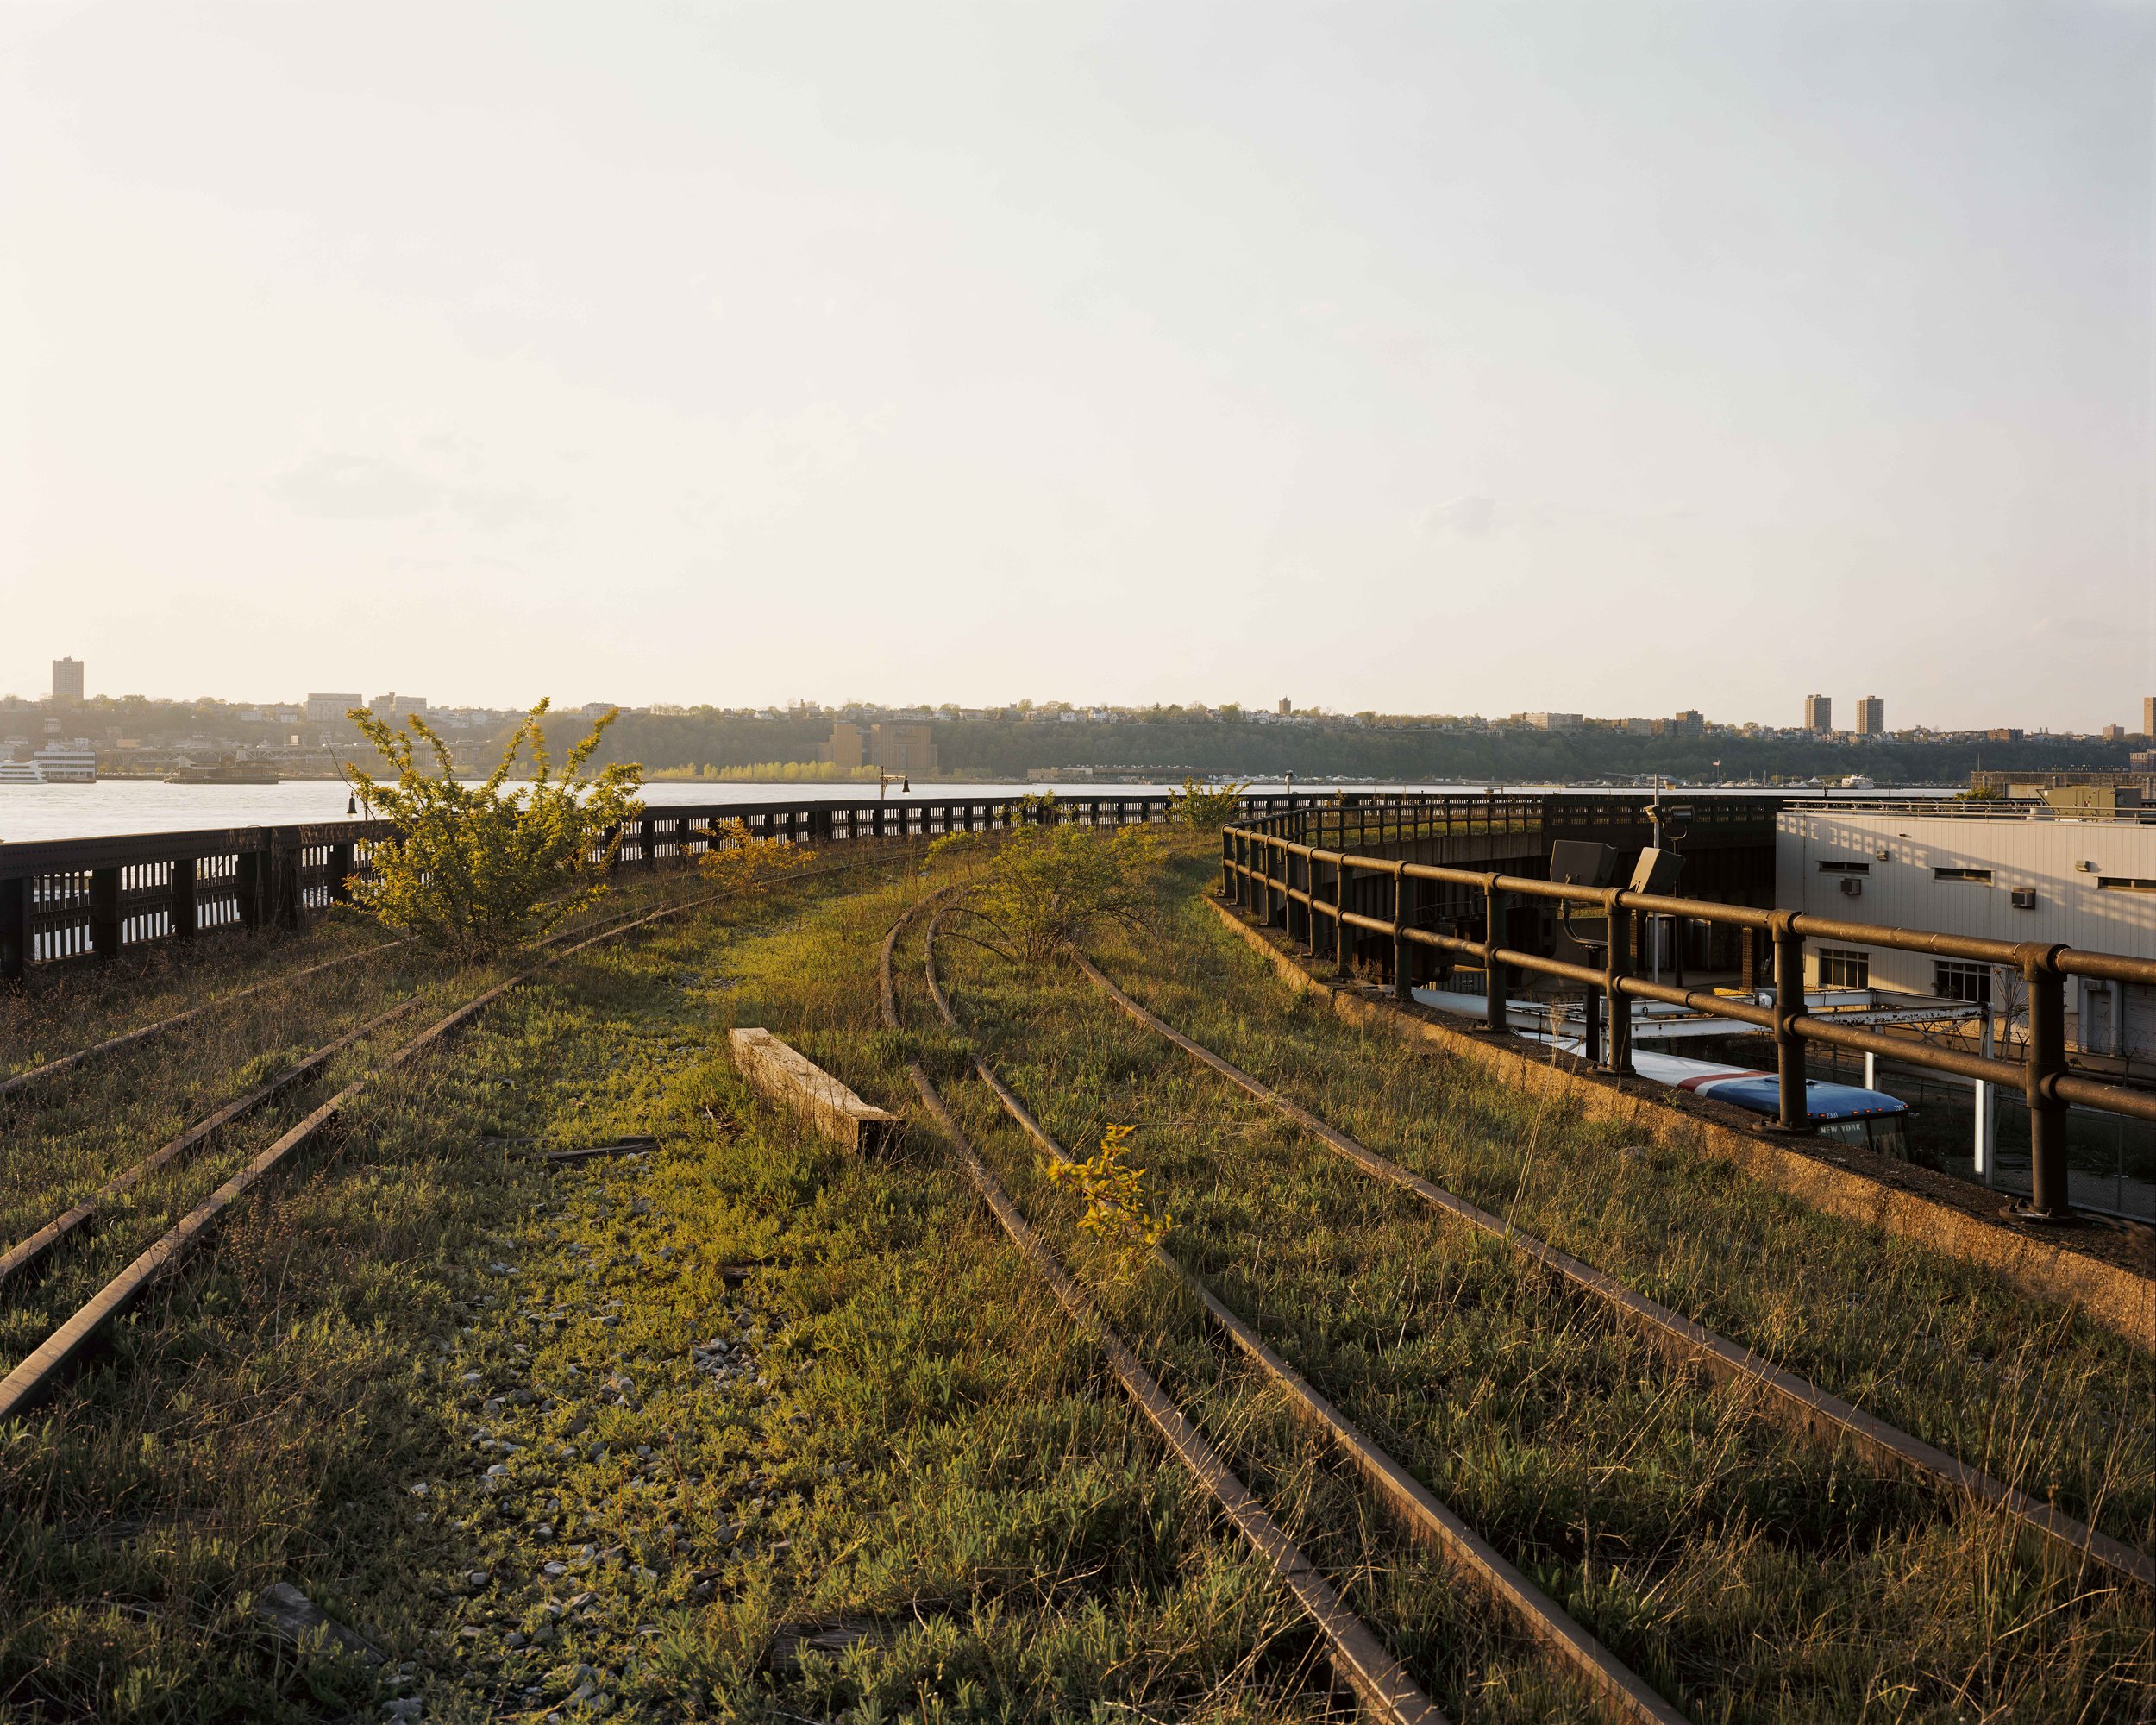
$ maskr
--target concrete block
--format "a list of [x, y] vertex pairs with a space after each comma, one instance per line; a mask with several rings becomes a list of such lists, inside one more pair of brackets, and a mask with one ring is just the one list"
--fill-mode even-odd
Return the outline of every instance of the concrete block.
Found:
[[803, 1116], [823, 1135], [856, 1151], [878, 1151], [897, 1132], [898, 1117], [864, 1102], [855, 1093], [765, 1029], [744, 1026], [730, 1032], [730, 1043], [734, 1063], [749, 1085], [773, 1105]]

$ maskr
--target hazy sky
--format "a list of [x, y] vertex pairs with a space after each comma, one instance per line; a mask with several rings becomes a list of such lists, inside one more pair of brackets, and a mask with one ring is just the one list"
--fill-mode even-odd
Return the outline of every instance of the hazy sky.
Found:
[[85, 658], [91, 692], [292, 699], [310, 690], [407, 691], [448, 700], [1232, 699], [1417, 711], [1570, 710], [1796, 721], [1806, 692], [1885, 695], [1891, 724], [2131, 724], [2156, 681], [2151, 219], [2156, 13], [2124, 4], [1766, 3], [1014, 4], [66, 3], [0, 0], [0, 689], [41, 693], [53, 656]]

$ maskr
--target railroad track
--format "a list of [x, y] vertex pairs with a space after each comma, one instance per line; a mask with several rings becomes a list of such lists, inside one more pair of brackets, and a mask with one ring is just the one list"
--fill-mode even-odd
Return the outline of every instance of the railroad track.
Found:
[[1411, 1194], [1433, 1208], [1516, 1251], [1575, 1291], [1606, 1307], [1642, 1333], [1670, 1359], [1746, 1388], [1789, 1426], [1817, 1440], [1847, 1445], [1877, 1465], [1902, 1472], [2004, 1513], [2028, 1533], [2102, 1571], [2105, 1579], [2156, 1592], [2156, 1559], [1898, 1428], [1651, 1299], [1363, 1145], [1298, 1103], [1172, 1026], [1135, 1000], [1075, 949], [1066, 949], [1077, 969], [1126, 1015], [1289, 1120], [1366, 1175]]
[[[1373, 1441], [1264, 1342], [1253, 1326], [1219, 1300], [1206, 1283], [1163, 1247], [1155, 1247], [1153, 1258], [1194, 1295], [1212, 1325], [1281, 1393], [1300, 1418], [1324, 1435], [1383, 1501], [1406, 1534], [1433, 1552], [1510, 1615], [1528, 1637], [1585, 1684], [1608, 1716], [1648, 1725], [1682, 1725], [1685, 1716], [1642, 1680], [1418, 1480], [1409, 1470]], [[1074, 1160], [977, 1051], [969, 1055], [975, 1071], [1012, 1121], [1054, 1162], [1069, 1166]], [[937, 974], [935, 944], [947, 911], [932, 919], [923, 945], [926, 990], [943, 1021], [955, 1031], [962, 1028]]]
[[[63, 1320], [0, 1381], [0, 1424], [32, 1404], [112, 1320], [128, 1309], [153, 1280], [185, 1258], [235, 1201], [318, 1136], [359, 1095], [445, 1038], [497, 1000], [565, 957], [657, 921], [717, 902], [729, 894], [712, 891], [653, 908], [628, 909], [595, 930], [590, 923], [548, 938], [559, 947], [540, 963], [467, 1000], [392, 1051], [367, 1073], [338, 1090], [255, 1154]], [[276, 1077], [226, 1104], [128, 1168], [0, 1256], [0, 1292], [60, 1245], [87, 1228], [114, 1200], [160, 1170], [185, 1157], [230, 1125], [323, 1070], [331, 1057], [419, 1007], [417, 995], [321, 1046]], [[774, 875], [769, 884], [790, 883], [856, 866], [850, 861]]]
[[0, 1098], [44, 1080], [60, 1076], [92, 1059], [135, 1046], [232, 1004], [347, 964], [359, 958], [373, 957], [408, 944], [402, 940], [383, 943], [277, 976], [106, 1038], [0, 1080]]
[[[924, 1106], [952, 1143], [969, 1181], [1015, 1245], [1079, 1328], [1097, 1339], [1119, 1383], [1175, 1456], [1206, 1490], [1294, 1599], [1323, 1641], [1336, 1672], [1376, 1717], [1399, 1725], [1450, 1725], [1444, 1714], [1332, 1587], [1163, 1389], [1043, 1243], [972, 1145], [920, 1062], [910, 1063], [909, 1074]], [[924, 906], [917, 903], [894, 922], [883, 942], [879, 962], [880, 1007], [886, 1028], [901, 1028], [893, 973], [893, 953], [900, 934]]]
[[[215, 1110], [98, 1187], [95, 1191], [0, 1254], [0, 1290], [42, 1260], [47, 1253], [93, 1224], [112, 1203], [162, 1170], [190, 1157], [224, 1130], [272, 1103], [280, 1095], [317, 1076], [333, 1057], [419, 1007], [423, 998], [417, 994], [310, 1051], [284, 1070]], [[242, 997], [233, 994], [55, 1061], [27, 1076], [56, 1073], [89, 1057], [141, 1042], [154, 1032], [182, 1023], [199, 1013]], [[642, 906], [605, 916], [546, 938], [537, 944], [543, 949], [580, 934], [601, 932], [641, 914]], [[251, 994], [327, 969], [348, 961], [341, 958], [242, 993]], [[398, 940], [366, 950], [376, 955], [409, 944]]]
[[[115, 1035], [0, 1079], [0, 1098], [66, 1073], [94, 1059], [134, 1047], [234, 1004], [350, 963], [360, 958], [374, 957], [411, 944], [408, 938], [379, 943], [318, 963], [278, 975]], [[573, 929], [547, 937], [541, 945], [633, 913], [624, 912], [613, 916], [603, 915]]]

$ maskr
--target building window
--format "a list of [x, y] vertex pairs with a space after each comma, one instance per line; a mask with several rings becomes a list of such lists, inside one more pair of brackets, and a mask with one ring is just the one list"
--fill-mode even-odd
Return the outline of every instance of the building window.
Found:
[[1861, 949], [1845, 949], [1822, 946], [1818, 950], [1820, 986], [1831, 988], [1869, 989], [1869, 952]]
[[1963, 881], [1990, 885], [1992, 880], [1992, 871], [1988, 869], [1940, 867], [1934, 869], [1934, 879], [1942, 881]]
[[2156, 879], [2098, 876], [2096, 884], [2099, 890], [2105, 890], [2156, 893]]
[[1990, 1002], [1991, 975], [1990, 966], [1959, 961], [1939, 960], [1934, 963], [1934, 994], [1937, 998], [1968, 1001], [1988, 1007]]
[[1818, 865], [1820, 873], [1833, 875], [1869, 875], [1871, 866], [1868, 862], [1834, 860], [1821, 860]]

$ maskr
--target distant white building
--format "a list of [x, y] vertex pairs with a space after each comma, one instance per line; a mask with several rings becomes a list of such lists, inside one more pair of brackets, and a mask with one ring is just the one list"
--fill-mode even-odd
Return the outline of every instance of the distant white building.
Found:
[[304, 702], [305, 717], [311, 722], [328, 723], [341, 719], [351, 710], [366, 705], [363, 695], [356, 693], [310, 693]]
[[44, 783], [94, 782], [97, 777], [95, 750], [88, 739], [80, 737], [49, 743], [34, 751], [32, 759]]
[[[1783, 907], [1840, 921], [1934, 931], [2010, 943], [2036, 941], [2156, 959], [2156, 806], [2104, 815], [2025, 804], [1961, 805], [1948, 811], [1918, 805], [1787, 806], [1777, 817], [1776, 900]], [[1807, 941], [1808, 985], [2005, 1003], [2013, 985], [1983, 965], [1867, 944]], [[2156, 1064], [2156, 988], [2071, 979], [2066, 999], [2069, 1042], [2087, 1053]]]

